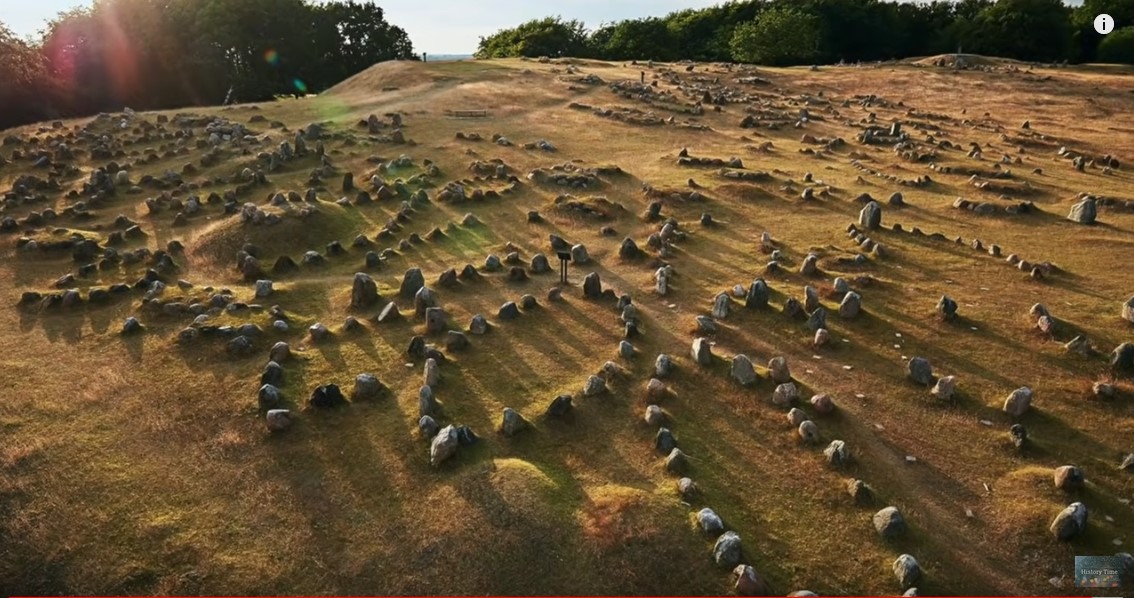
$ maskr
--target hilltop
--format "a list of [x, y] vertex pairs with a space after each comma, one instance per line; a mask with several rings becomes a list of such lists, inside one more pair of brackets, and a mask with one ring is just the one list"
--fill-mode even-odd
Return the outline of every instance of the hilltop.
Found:
[[[1134, 291], [1127, 273], [1134, 252], [1133, 131], [1121, 123], [1134, 101], [1129, 69], [1051, 68], [987, 61], [996, 68], [962, 70], [922, 63], [779, 69], [713, 64], [508, 59], [485, 61], [380, 63], [315, 97], [217, 108], [104, 115], [6, 130], [0, 156], [0, 188], [8, 192], [0, 218], [0, 379], [9, 390], [0, 413], [0, 593], [132, 594], [720, 594], [735, 590], [731, 558], [714, 561], [715, 534], [702, 533], [694, 514], [708, 507], [742, 540], [740, 562], [754, 567], [773, 594], [901, 594], [892, 564], [903, 553], [917, 558], [922, 595], [1073, 594], [1073, 556], [1130, 550], [1134, 474], [1119, 467], [1131, 451], [1133, 383], [1111, 351], [1134, 336], [1122, 308]], [[478, 438], [435, 466], [420, 421], [423, 407], [439, 426], [467, 426]], [[1048, 525], [1072, 501], [1090, 509], [1086, 528], [1067, 543], [1053, 537]], [[935, 379], [954, 375], [956, 390], [947, 400], [908, 376], [915, 356], [929, 361]], [[907, 527], [888, 540], [875, 531], [874, 516], [887, 505], [899, 508]], [[317, 386], [340, 386], [347, 403], [327, 410], [308, 403]], [[557, 285], [559, 239], [583, 262], [569, 265], [569, 285]], [[1006, 414], [1005, 399], [1022, 386], [1034, 391], [1029, 410]], [[1056, 488], [1055, 468], [1078, 466], [1086, 482]], [[512, 436], [500, 432], [505, 407], [530, 424]], [[267, 408], [289, 409], [287, 430], [268, 430]], [[671, 471], [665, 426], [687, 461]], [[1090, 226], [1066, 218], [1089, 203], [1098, 217]], [[834, 464], [824, 451], [842, 440], [851, 458]], [[561, 394], [573, 397], [566, 416], [546, 413]], [[1028, 430], [1024, 448], [1013, 445], [1012, 425]], [[955, 302], [956, 316], [943, 318], [942, 295]], [[852, 498], [854, 479], [872, 490]], [[282, 396], [264, 398], [265, 380]], [[678, 491], [683, 476], [697, 491]]]

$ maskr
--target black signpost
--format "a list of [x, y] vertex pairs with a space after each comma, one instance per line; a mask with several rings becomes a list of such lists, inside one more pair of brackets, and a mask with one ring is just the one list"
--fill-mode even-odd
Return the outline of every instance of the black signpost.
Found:
[[560, 276], [561, 284], [566, 285], [567, 283], [567, 275], [568, 263], [571, 259], [571, 255], [570, 252], [560, 251], [557, 254], [560, 261]]

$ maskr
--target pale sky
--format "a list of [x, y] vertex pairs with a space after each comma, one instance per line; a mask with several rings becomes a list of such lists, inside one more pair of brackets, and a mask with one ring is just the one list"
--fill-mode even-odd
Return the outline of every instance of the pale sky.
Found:
[[[566, 19], [578, 19], [592, 29], [604, 22], [651, 16], [660, 16], [685, 8], [699, 8], [719, 4], [722, 0], [558, 0], [554, 3], [531, 0], [480, 0], [476, 2], [465, 0], [379, 0], [378, 4], [384, 8], [387, 20], [407, 31], [416, 51], [434, 54], [470, 54], [475, 51], [480, 36], [486, 36], [502, 28], [510, 27], [531, 19], [559, 15]], [[90, 0], [0, 0], [0, 19], [19, 36], [33, 36], [55, 15], [74, 6], [91, 5]], [[1069, 5], [1081, 4], [1082, 0], [1064, 0]]]
[[[719, 4], [723, 0], [559, 0], [554, 3], [525, 0], [481, 0], [475, 3], [464, 0], [379, 0], [388, 21], [406, 30], [417, 52], [436, 54], [470, 54], [475, 51], [480, 37], [533, 18], [559, 15], [566, 19], [579, 19], [592, 28], [604, 22], [648, 16], [661, 16], [675, 10], [704, 7]], [[46, 22], [60, 12], [76, 6], [90, 5], [91, 1], [61, 0], [0, 0], [0, 19], [19, 36], [33, 36], [44, 27]]]

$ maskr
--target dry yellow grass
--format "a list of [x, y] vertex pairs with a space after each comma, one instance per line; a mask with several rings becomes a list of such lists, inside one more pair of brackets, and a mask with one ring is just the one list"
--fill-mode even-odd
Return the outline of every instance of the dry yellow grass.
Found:
[[[485, 440], [436, 470], [416, 429], [421, 363], [406, 368], [405, 347], [425, 327], [412, 318], [312, 346], [301, 333], [316, 320], [336, 329], [350, 311], [350, 280], [362, 266], [361, 251], [277, 281], [276, 302], [294, 316], [284, 398], [299, 409], [316, 385], [333, 381], [348, 390], [356, 373], [373, 372], [391, 389], [389, 397], [327, 413], [302, 412], [287, 434], [268, 435], [255, 405], [262, 358], [230, 360], [217, 342], [179, 348], [172, 339], [187, 322], [145, 316], [146, 334], [126, 340], [116, 334], [138, 300], [71, 312], [39, 313], [14, 309], [22, 290], [44, 290], [74, 266], [67, 258], [30, 258], [14, 251], [15, 234], [4, 236], [0, 274], [0, 383], [8, 390], [0, 414], [0, 593], [713, 594], [729, 591], [729, 576], [710, 561], [711, 542], [689, 528], [688, 511], [710, 505], [743, 538], [746, 558], [781, 593], [805, 588], [823, 594], [897, 594], [889, 563], [902, 551], [916, 555], [925, 571], [922, 594], [1068, 594], [1046, 580], [1070, 575], [1074, 554], [1109, 554], [1134, 540], [1134, 476], [1116, 469], [1123, 454], [1134, 451], [1130, 382], [1112, 403], [1085, 397], [1106, 361], [1073, 356], [1035, 331], [1026, 311], [1036, 301], [1048, 305], [1063, 327], [1059, 341], [1081, 331], [1105, 352], [1134, 334], [1119, 318], [1119, 303], [1133, 293], [1134, 213], [1102, 209], [1099, 226], [1084, 228], [1062, 219], [1080, 190], [1131, 200], [1131, 171], [1077, 173], [1047, 149], [1031, 147], [1011, 169], [1036, 190], [1037, 216], [982, 218], [950, 208], [957, 195], [992, 201], [960, 175], [943, 175], [902, 160], [888, 148], [859, 146], [841, 120], [814, 121], [804, 130], [741, 130], [739, 104], [700, 118], [712, 131], [633, 126], [568, 108], [569, 102], [650, 109], [609, 90], [561, 81], [564, 65], [509, 61], [379, 65], [318, 98], [204, 111], [243, 123], [256, 113], [295, 127], [328, 122], [330, 158], [360, 182], [374, 170], [370, 155], [434, 160], [446, 181], [469, 178], [471, 160], [501, 158], [518, 173], [575, 160], [585, 166], [616, 164], [628, 173], [594, 193], [626, 208], [599, 222], [549, 208], [560, 191], [527, 183], [519, 194], [476, 203], [432, 205], [416, 213], [397, 239], [476, 214], [481, 222], [402, 252], [374, 275], [383, 297], [393, 297], [405, 269], [420, 265], [431, 285], [446, 268], [477, 264], [512, 241], [529, 260], [554, 233], [587, 245], [594, 264], [571, 270], [575, 285], [592, 268], [607, 286], [632, 294], [643, 319], [637, 354], [605, 397], [579, 397], [583, 381], [615, 354], [621, 330], [616, 311], [569, 288], [562, 304], [543, 300], [554, 273], [516, 285], [497, 275], [438, 292], [455, 328], [529, 292], [543, 305], [514, 322], [502, 322], [445, 365], [438, 393], [447, 421], [468, 424]], [[1011, 137], [1028, 118], [1034, 131], [1084, 151], [1134, 158], [1134, 126], [1121, 120], [1134, 104], [1134, 83], [1125, 72], [1061, 69], [993, 74], [886, 64], [871, 68], [762, 69], [779, 98], [822, 92], [835, 101], [872, 93], [905, 107], [872, 108], [881, 123], [904, 118], [908, 108], [1001, 125]], [[177, 237], [187, 244], [180, 277], [254, 297], [232, 265], [244, 242], [259, 244], [270, 262], [376, 231], [398, 210], [398, 201], [346, 208], [327, 203], [311, 221], [245, 228], [210, 207], [187, 228], [172, 229], [168, 212], [150, 218], [140, 196], [126, 196], [81, 226], [94, 234], [121, 212], [144, 224], [154, 249]], [[818, 421], [824, 442], [841, 437], [857, 455], [855, 464], [840, 472], [824, 466], [820, 447], [801, 446], [780, 410], [769, 405], [770, 381], [742, 390], [729, 378], [726, 358], [744, 352], [759, 366], [784, 354], [804, 393], [829, 392], [841, 409]], [[1052, 260], [1062, 271], [1043, 283], [969, 247], [884, 230], [875, 235], [891, 255], [855, 270], [832, 259], [855, 252], [843, 229], [861, 207], [850, 199], [865, 191], [882, 200], [899, 189], [911, 207], [885, 210], [884, 222], [993, 243], [1034, 262]], [[693, 317], [708, 312], [715, 294], [759, 276], [767, 259], [758, 245], [763, 230], [771, 231], [787, 258], [787, 273], [771, 276], [773, 310], [737, 311], [719, 323], [713, 367], [699, 369], [688, 356]], [[690, 176], [703, 186], [706, 202], [664, 201], [690, 235], [674, 247], [672, 293], [656, 297], [649, 260], [623, 262], [616, 254], [624, 235], [643, 246], [656, 225], [640, 219], [649, 202], [640, 186], [683, 189]], [[661, 351], [678, 362], [664, 406], [703, 495], [691, 506], [681, 505], [642, 418], [644, 386]], [[872, 275], [861, 319], [842, 322], [825, 298], [834, 345], [815, 351], [805, 330], [778, 313], [784, 297], [860, 274]], [[1090, 531], [1069, 545], [1053, 542], [1045, 526], [1071, 498], [1051, 486], [1050, 470], [1067, 463], [1086, 472]], [[843, 485], [853, 475], [905, 513], [912, 532], [895, 543], [882, 542], [871, 527], [872, 508], [852, 505]], [[903, 356], [927, 356], [939, 375], [957, 375], [961, 398], [943, 407], [904, 380]], [[1036, 389], [1035, 410], [1023, 418], [1037, 447], [1023, 456], [1011, 449], [1000, 404], [1011, 390], [1026, 385]], [[742, 158], [747, 168], [772, 173], [769, 183], [735, 183], [674, 164], [682, 146], [697, 156]], [[982, 163], [948, 151], [940, 163], [988, 169], [1002, 152], [1018, 155], [992, 128], [944, 126], [951, 142], [987, 146]], [[413, 147], [371, 143], [356, 127], [359, 118], [402, 111]], [[848, 164], [852, 150], [873, 168], [910, 178], [929, 173], [936, 184], [908, 189], [860, 173]], [[851, 144], [828, 159], [800, 154], [800, 134], [845, 137]], [[271, 176], [274, 189], [304, 191], [314, 158]], [[495, 433], [504, 406], [519, 410], [535, 427], [511, 439]], [[586, 62], [577, 66], [606, 80], [638, 79], [639, 66]], [[837, 190], [831, 199], [802, 204], [799, 183], [807, 171]], [[576, 394], [573, 418], [548, 422], [542, 410], [559, 393]], [[942, 293], [960, 302], [961, 322], [941, 323], [932, 311]], [[822, 279], [795, 273], [809, 249], [824, 254]], [[489, 110], [489, 119], [447, 119], [445, 110]], [[154, 175], [192, 159], [180, 158], [136, 168]], [[543, 138], [558, 147], [554, 154], [517, 146]], [[8, 188], [20, 168], [0, 166], [0, 187]], [[201, 176], [232, 175], [234, 163], [203, 170]], [[321, 200], [338, 199], [338, 179], [330, 178]], [[856, 105], [838, 110], [856, 121], [868, 112]], [[482, 143], [454, 139], [456, 131], [481, 133]], [[703, 229], [696, 220], [704, 210], [720, 225]], [[504, 133], [517, 147], [495, 146], [491, 134]], [[701, 65], [695, 72], [730, 78], [721, 68]], [[527, 224], [529, 209], [540, 209], [545, 223]], [[772, 140], [769, 153], [749, 148]]]

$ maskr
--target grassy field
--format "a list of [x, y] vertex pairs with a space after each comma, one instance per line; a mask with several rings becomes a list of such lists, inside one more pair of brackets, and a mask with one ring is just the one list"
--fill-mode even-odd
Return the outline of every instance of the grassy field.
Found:
[[[197, 163], [192, 181], [230, 177], [310, 123], [324, 123], [332, 171], [318, 188], [319, 214], [270, 226], [245, 226], [213, 204], [175, 228], [172, 209], [150, 215], [144, 201], [158, 192], [118, 193], [84, 221], [65, 217], [0, 235], [0, 422], [0, 594], [388, 594], [720, 594], [732, 591], [731, 576], [711, 560], [712, 542], [691, 524], [690, 513], [708, 505], [743, 539], [744, 557], [780, 595], [804, 589], [823, 594], [901, 594], [890, 565], [900, 553], [913, 554], [922, 566], [921, 594], [1073, 594], [1073, 556], [1128, 551], [1134, 539], [1134, 476], [1117, 466], [1134, 449], [1133, 384], [1120, 378], [1114, 400], [1092, 398], [1091, 383], [1109, 379], [1107, 353], [1134, 335], [1120, 308], [1134, 290], [1134, 211], [1101, 207], [1098, 225], [1082, 226], [1064, 218], [1079, 192], [1133, 201], [1131, 169], [1076, 171], [1057, 149], [1134, 159], [1134, 79], [1128, 70], [1095, 67], [964, 71], [914, 64], [730, 71], [716, 66], [501, 61], [378, 65], [318, 97], [195, 111], [246, 125], [272, 140], [202, 168], [200, 151], [129, 167], [131, 181]], [[69, 229], [104, 240], [120, 213], [140, 223], [148, 236], [123, 247], [185, 245], [177, 276], [195, 285], [187, 292], [171, 284], [164, 297], [203, 296], [202, 287], [231, 288], [242, 301], [282, 306], [291, 318], [290, 332], [273, 331], [267, 311], [224, 314], [210, 324], [257, 323], [266, 330], [251, 358], [232, 358], [220, 341], [175, 342], [192, 317], [142, 311], [140, 292], [108, 305], [44, 311], [15, 307], [24, 291], [50, 292], [54, 281], [79, 266], [68, 253], [18, 251], [18, 237], [65, 238]], [[501, 158], [522, 181], [517, 192], [479, 201], [430, 202], [375, 248], [397, 250], [372, 276], [408, 318], [374, 323], [380, 308], [350, 309], [352, 276], [364, 269], [363, 250], [348, 248], [355, 235], [374, 236], [399, 211], [401, 200], [338, 206], [344, 171], [365, 189], [377, 163], [404, 155], [439, 166], [429, 197], [449, 182], [472, 178], [472, 161]], [[482, 313], [494, 327], [441, 366], [442, 423], [467, 423], [483, 440], [435, 469], [417, 427], [422, 365], [405, 354], [410, 338], [426, 329], [397, 291], [404, 271], [420, 266], [457, 330]], [[589, 73], [609, 82], [638, 79], [640, 71], [688, 105], [673, 79], [701, 77], [753, 96], [751, 105], [795, 115], [810, 97], [813, 119], [802, 127], [740, 129], [746, 103], [690, 117], [572, 79]], [[517, 283], [495, 272], [453, 288], [435, 287], [438, 275], [516, 246], [525, 262], [549, 248], [549, 233], [587, 246], [593, 263], [572, 267], [562, 303], [546, 300], [555, 271]], [[677, 366], [662, 404], [701, 494], [684, 505], [642, 418], [657, 354], [671, 354]], [[655, 252], [637, 261], [618, 258], [623, 237], [643, 247], [661, 223], [645, 221], [645, 186], [686, 191], [692, 177], [704, 200], [663, 199], [663, 211], [687, 233], [666, 258], [676, 272], [666, 297], [654, 293]], [[900, 120], [917, 143], [928, 133], [952, 143], [933, 163], [987, 174], [1011, 170], [1002, 190], [977, 189], [968, 178], [905, 160], [888, 145], [862, 145], [854, 138], [872, 111], [881, 125]], [[623, 207], [604, 220], [554, 209], [558, 189], [527, 180], [528, 171], [573, 161], [581, 167], [617, 165], [625, 172], [576, 197], [602, 196]], [[827, 392], [839, 406], [834, 415], [816, 418], [822, 442], [805, 446], [770, 398], [774, 387], [761, 365], [785, 355], [804, 399]], [[817, 349], [803, 323], [785, 319], [779, 308], [809, 284], [826, 293], [837, 275], [863, 295], [863, 315], [844, 321], [826, 295], [831, 344]], [[339, 240], [348, 254], [275, 280], [275, 294], [260, 302], [235, 268], [235, 254], [248, 241], [261, 247], [265, 267]], [[715, 362], [700, 368], [689, 355], [697, 315], [708, 315], [715, 295], [759, 276], [773, 289], [770, 309], [744, 310], [738, 299], [712, 339]], [[267, 432], [257, 400], [261, 369], [277, 339], [292, 345], [282, 390], [297, 423], [281, 435]], [[585, 300], [578, 285], [590, 270], [638, 306], [642, 332], [630, 361], [616, 354], [623, 328], [613, 302]], [[883, 230], [870, 233], [888, 252], [859, 266], [839, 260], [859, 252], [844, 230], [863, 207], [853, 199], [866, 191], [884, 205]], [[390, 391], [380, 399], [324, 412], [305, 407], [314, 386], [337, 382], [346, 392], [360, 372], [374, 373]], [[319, 159], [311, 154], [285, 164], [242, 199], [268, 209], [270, 193], [305, 190]], [[944, 405], [905, 378], [905, 358], [929, 358], [937, 375], [957, 376], [958, 398]], [[1028, 453], [1012, 448], [1003, 400], [1021, 385], [1035, 389], [1033, 409], [1021, 418], [1033, 441]], [[66, 207], [98, 162], [84, 158], [45, 203], [6, 207], [0, 217]], [[770, 174], [758, 183], [720, 178], [714, 169], [676, 166], [682, 147], [695, 157], [741, 158], [746, 169]], [[631, 107], [709, 128], [626, 124], [569, 107], [574, 101], [600, 108]], [[1068, 543], [1055, 542], [1046, 526], [1075, 499], [1091, 509], [1087, 533]], [[983, 216], [951, 208], [956, 196], [1007, 205], [999, 193], [1036, 202], [1037, 214]], [[974, 238], [1058, 270], [1042, 282], [969, 245]], [[407, 146], [371, 138], [358, 120], [400, 112]], [[872, 513], [887, 505], [899, 506], [911, 529], [887, 542], [872, 529]], [[604, 396], [583, 398], [582, 384], [609, 359], [623, 367]], [[1086, 488], [1071, 494], [1053, 487], [1052, 469], [1069, 463], [1084, 469]], [[729, 361], [738, 352], [751, 356], [762, 377], [744, 388], [729, 378]], [[79, 290], [136, 281], [144, 267], [76, 279]], [[847, 441], [856, 461], [840, 470], [826, 465], [821, 449], [834, 438]], [[496, 433], [504, 407], [518, 409], [534, 427], [510, 439]], [[541, 304], [512, 321], [496, 321], [499, 305], [527, 293]], [[854, 505], [844, 486], [850, 478], [864, 479], [878, 494], [873, 505]], [[1038, 301], [1059, 321], [1053, 338], [1038, 332], [1027, 310]], [[546, 420], [543, 410], [561, 392], [576, 395], [571, 418]], [[928, 186], [905, 186], [854, 169], [852, 161], [906, 179], [930, 175]], [[25, 160], [0, 166], [0, 190], [23, 173], [44, 174]], [[765, 274], [764, 230], [783, 253], [781, 273]], [[803, 134], [848, 142], [831, 152], [804, 154]], [[1076, 334], [1087, 335], [1101, 354], [1084, 358], [1062, 348]], [[944, 293], [960, 304], [958, 320], [941, 322], [933, 308]], [[331, 340], [314, 344], [305, 329], [320, 321], [336, 332]], [[801, 201], [807, 171], [830, 197]], [[398, 242], [436, 227], [445, 237], [398, 249]], [[139, 336], [121, 337], [122, 321], [133, 314], [147, 327]], [[894, 223], [945, 235], [946, 241], [889, 230]], [[798, 273], [808, 251], [820, 255], [820, 275]], [[5, 133], [43, 138], [58, 133], [45, 125]], [[453, 110], [487, 110], [487, 118], [452, 119]], [[348, 314], [364, 322], [360, 332], [339, 332]], [[234, 185], [205, 184], [195, 194], [222, 193]], [[521, 147], [541, 139], [556, 146], [554, 153]], [[909, 206], [895, 209], [884, 201], [896, 190]], [[469, 188], [503, 188], [503, 181], [470, 181]], [[873, 94], [884, 101], [864, 108], [855, 97]], [[966, 157], [970, 141], [982, 145], [982, 159]], [[142, 151], [171, 142], [157, 140], [128, 147]], [[483, 135], [481, 142], [456, 139], [457, 131]], [[491, 142], [496, 132], [516, 143], [508, 148]], [[769, 85], [736, 83], [756, 74]], [[995, 165], [1004, 153], [1020, 163]]]

